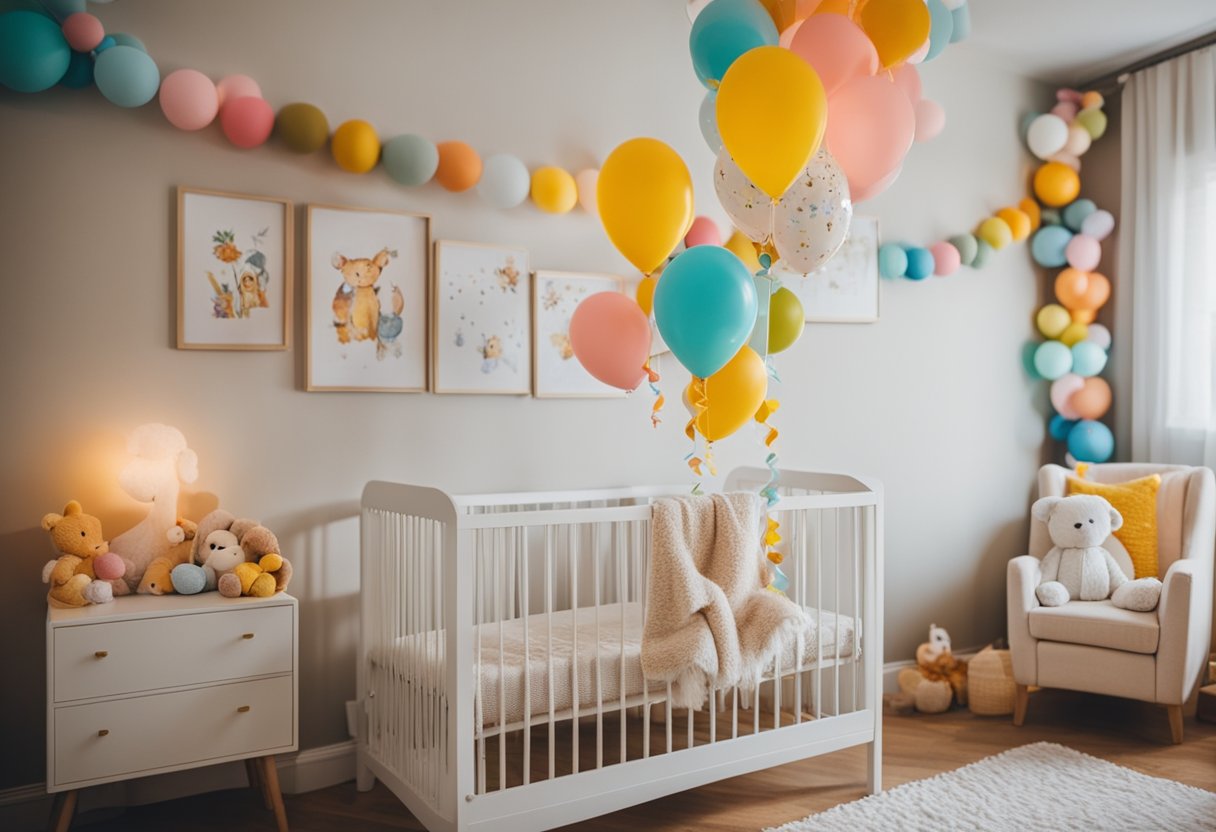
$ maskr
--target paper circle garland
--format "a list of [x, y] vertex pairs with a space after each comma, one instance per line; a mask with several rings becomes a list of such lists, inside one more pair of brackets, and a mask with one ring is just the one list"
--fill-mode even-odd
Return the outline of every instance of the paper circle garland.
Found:
[[526, 165], [516, 157], [508, 154], [498, 154], [485, 159], [482, 176], [476, 187], [480, 196], [493, 206], [502, 209], [508, 209], [519, 205], [529, 196], [530, 180]]
[[221, 108], [226, 102], [245, 97], [261, 98], [262, 94], [259, 84], [252, 78], [247, 75], [236, 74], [227, 76], [221, 79], [216, 86]]
[[312, 104], [298, 102], [287, 105], [280, 109], [276, 121], [276, 129], [283, 142], [294, 152], [303, 154], [315, 152], [324, 147], [329, 138], [328, 122], [323, 112]]
[[249, 149], [261, 146], [269, 137], [274, 127], [274, 111], [264, 99], [252, 97], [240, 97], [229, 101], [220, 108], [220, 121], [222, 130], [230, 142], [238, 148]]
[[577, 204], [578, 194], [574, 178], [564, 169], [553, 166], [544, 166], [533, 172], [531, 180], [531, 198], [538, 208], [548, 213], [561, 214], [567, 213]]
[[579, 205], [589, 214], [593, 216], [597, 215], [596, 190], [598, 179], [599, 169], [584, 169], [575, 176], [575, 180], [577, 188]]
[[191, 131], [202, 129], [213, 122], [219, 110], [218, 92], [214, 84], [204, 73], [191, 69], [179, 69], [169, 74], [163, 79], [159, 93], [159, 105], [167, 120], [174, 126], [182, 130]]
[[63, 34], [70, 47], [77, 52], [89, 52], [97, 47], [105, 36], [104, 27], [99, 19], [93, 15], [86, 12], [75, 12], [67, 17], [63, 22], [62, 27]]
[[436, 145], [438, 153], [438, 163], [434, 178], [447, 190], [454, 192], [463, 192], [475, 186], [480, 179], [482, 172], [482, 159], [472, 147], [462, 141], [445, 141]]
[[1076, 171], [1061, 162], [1053, 161], [1042, 165], [1035, 173], [1033, 182], [1034, 192], [1041, 202], [1053, 207], [1061, 207], [1076, 199], [1080, 189], [1080, 181]]
[[353, 119], [342, 123], [335, 131], [330, 142], [331, 155], [340, 168], [351, 173], [366, 173], [373, 169], [379, 160], [381, 147], [377, 133], [371, 124], [361, 119]]
[[154, 61], [144, 52], [132, 46], [117, 45], [99, 54], [95, 59], [94, 80], [102, 95], [116, 105], [128, 108], [143, 106], [155, 97], [160, 83], [159, 71]]

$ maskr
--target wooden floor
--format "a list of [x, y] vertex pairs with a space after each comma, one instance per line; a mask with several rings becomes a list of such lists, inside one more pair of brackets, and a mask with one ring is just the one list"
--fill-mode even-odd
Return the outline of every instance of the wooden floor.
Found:
[[[1216, 791], [1216, 725], [1186, 719], [1186, 743], [1172, 746], [1165, 709], [1125, 700], [1058, 691], [1032, 693], [1026, 725], [1015, 729], [1007, 718], [979, 718], [962, 709], [938, 716], [888, 717], [885, 722], [884, 776], [886, 788], [951, 770], [1021, 744], [1048, 740], [1153, 775]], [[865, 751], [860, 747], [728, 780], [616, 812], [569, 828], [583, 830], [699, 830], [757, 830], [799, 818], [863, 796]], [[181, 832], [222, 829], [229, 832], [275, 829], [273, 818], [252, 790], [215, 793], [128, 810], [119, 818], [88, 825], [95, 832], [148, 832], [172, 829]], [[349, 783], [312, 793], [285, 796], [291, 827], [296, 832], [334, 832], [338, 830], [423, 830], [393, 795], [378, 783], [372, 792], [361, 794]], [[90, 819], [81, 817], [77, 829]]]

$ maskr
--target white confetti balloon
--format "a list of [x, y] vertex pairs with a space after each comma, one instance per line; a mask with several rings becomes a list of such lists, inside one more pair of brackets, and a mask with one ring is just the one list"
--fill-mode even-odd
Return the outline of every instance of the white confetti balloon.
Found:
[[833, 157], [825, 149], [820, 149], [803, 172], [778, 202], [774, 215], [774, 243], [780, 259], [794, 271], [805, 274], [819, 269], [841, 248], [848, 234], [853, 212], [853, 206], [846, 176]]
[[762, 242], [770, 236], [773, 218], [772, 199], [752, 183], [723, 148], [718, 154], [714, 176], [715, 191], [721, 204], [736, 227], [752, 240]]

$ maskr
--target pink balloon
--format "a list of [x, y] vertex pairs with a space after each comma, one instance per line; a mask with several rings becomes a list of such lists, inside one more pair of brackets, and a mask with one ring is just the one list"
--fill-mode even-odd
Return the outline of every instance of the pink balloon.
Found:
[[594, 377], [605, 384], [628, 391], [636, 389], [648, 375], [644, 367], [650, 355], [651, 331], [648, 319], [634, 300], [626, 295], [618, 292], [602, 292], [587, 297], [579, 304], [571, 318], [569, 332], [570, 343], [575, 355], [584, 368]]
[[826, 143], [829, 151], [845, 172], [854, 197], [889, 176], [900, 167], [913, 142], [916, 131], [916, 114], [907, 96], [883, 76], [857, 78], [842, 86], [829, 100], [829, 114], [826, 135]]
[[1076, 234], [1068, 243], [1065, 250], [1066, 259], [1070, 266], [1081, 271], [1088, 272], [1095, 270], [1098, 266], [1101, 258], [1101, 247], [1099, 242], [1094, 238], [1084, 234]]
[[921, 99], [915, 103], [915, 141], [922, 142], [928, 141], [939, 135], [944, 128], [946, 116], [943, 108], [936, 102], [929, 99]]
[[1076, 90], [1069, 88], [1059, 88], [1056, 94], [1057, 100], [1061, 102], [1069, 102], [1074, 103], [1079, 106], [1082, 102], [1082, 93]]
[[779, 37], [779, 46], [790, 50], [794, 37], [804, 21], [796, 21], [782, 32]]
[[166, 76], [162, 81], [159, 92], [159, 104], [167, 120], [174, 126], [184, 130], [197, 130], [205, 127], [213, 121], [219, 109], [219, 101], [216, 86], [206, 75], [194, 69], [179, 69]]
[[694, 220], [684, 240], [686, 249], [701, 245], [711, 245], [720, 246], [722, 242], [719, 228], [713, 220], [704, 216], [698, 216]]
[[1085, 379], [1074, 373], [1068, 373], [1053, 381], [1050, 390], [1050, 398], [1052, 405], [1057, 412], [1066, 419], [1074, 420], [1080, 418], [1080, 414], [1069, 404], [1073, 395], [1085, 386]]
[[922, 84], [917, 67], [904, 63], [891, 72], [891, 79], [896, 86], [900, 88], [914, 105], [922, 98]]
[[70, 47], [77, 52], [89, 52], [96, 48], [101, 42], [105, 36], [104, 26], [98, 18], [86, 12], [77, 12], [70, 15], [63, 21], [62, 32]]
[[934, 259], [935, 267], [935, 274], [942, 276], [952, 275], [961, 266], [961, 254], [955, 246], [948, 242], [943, 241], [935, 244], [929, 249]]
[[1071, 101], [1061, 101], [1052, 108], [1050, 112], [1066, 122], [1070, 122], [1077, 117], [1079, 109], [1077, 104]]
[[832, 95], [845, 84], [856, 78], [872, 76], [879, 70], [879, 58], [874, 45], [861, 28], [843, 15], [823, 14], [810, 17], [803, 21], [792, 41], [790, 50], [807, 61], [818, 74], [828, 95]]
[[902, 171], [902, 166], [883, 179], [867, 188], [855, 190], [851, 190], [851, 197], [854, 204], [874, 197], [885, 191], [899, 176]]
[[257, 82], [249, 76], [237, 74], [224, 77], [217, 85], [218, 98], [221, 108], [228, 101], [232, 101], [243, 97], [262, 98], [262, 93]]
[[247, 96], [230, 100], [220, 110], [221, 127], [225, 135], [233, 145], [242, 148], [254, 148], [264, 143], [269, 137], [272, 131], [274, 122], [274, 112], [269, 103], [260, 98]]

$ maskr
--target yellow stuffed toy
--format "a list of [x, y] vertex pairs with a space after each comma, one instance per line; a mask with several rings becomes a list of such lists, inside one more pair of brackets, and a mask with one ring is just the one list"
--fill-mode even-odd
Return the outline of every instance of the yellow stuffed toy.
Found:
[[51, 585], [47, 602], [54, 607], [77, 607], [113, 601], [112, 587], [108, 582], [122, 577], [125, 570], [125, 563], [108, 549], [108, 542], [103, 539], [100, 519], [84, 513], [80, 503], [74, 500], [66, 504], [62, 514], [48, 513], [41, 519], [42, 528], [50, 533], [52, 543], [58, 557], [44, 565], [42, 581]]
[[257, 597], [267, 597], [276, 593], [276, 579], [274, 574], [282, 569], [285, 561], [279, 553], [268, 553], [260, 558], [258, 562], [247, 562], [239, 564], [233, 571], [240, 583], [241, 595]]
[[[214, 589], [226, 597], [250, 596], [266, 597], [285, 589], [292, 575], [291, 564], [281, 556], [278, 540], [271, 531], [254, 520], [236, 518], [225, 510], [217, 509], [200, 520], [195, 531], [192, 562], [178, 565], [172, 569], [171, 577], [177, 593], [188, 594]], [[222, 568], [211, 561], [213, 550], [236, 554], [237, 561], [223, 559]]]

